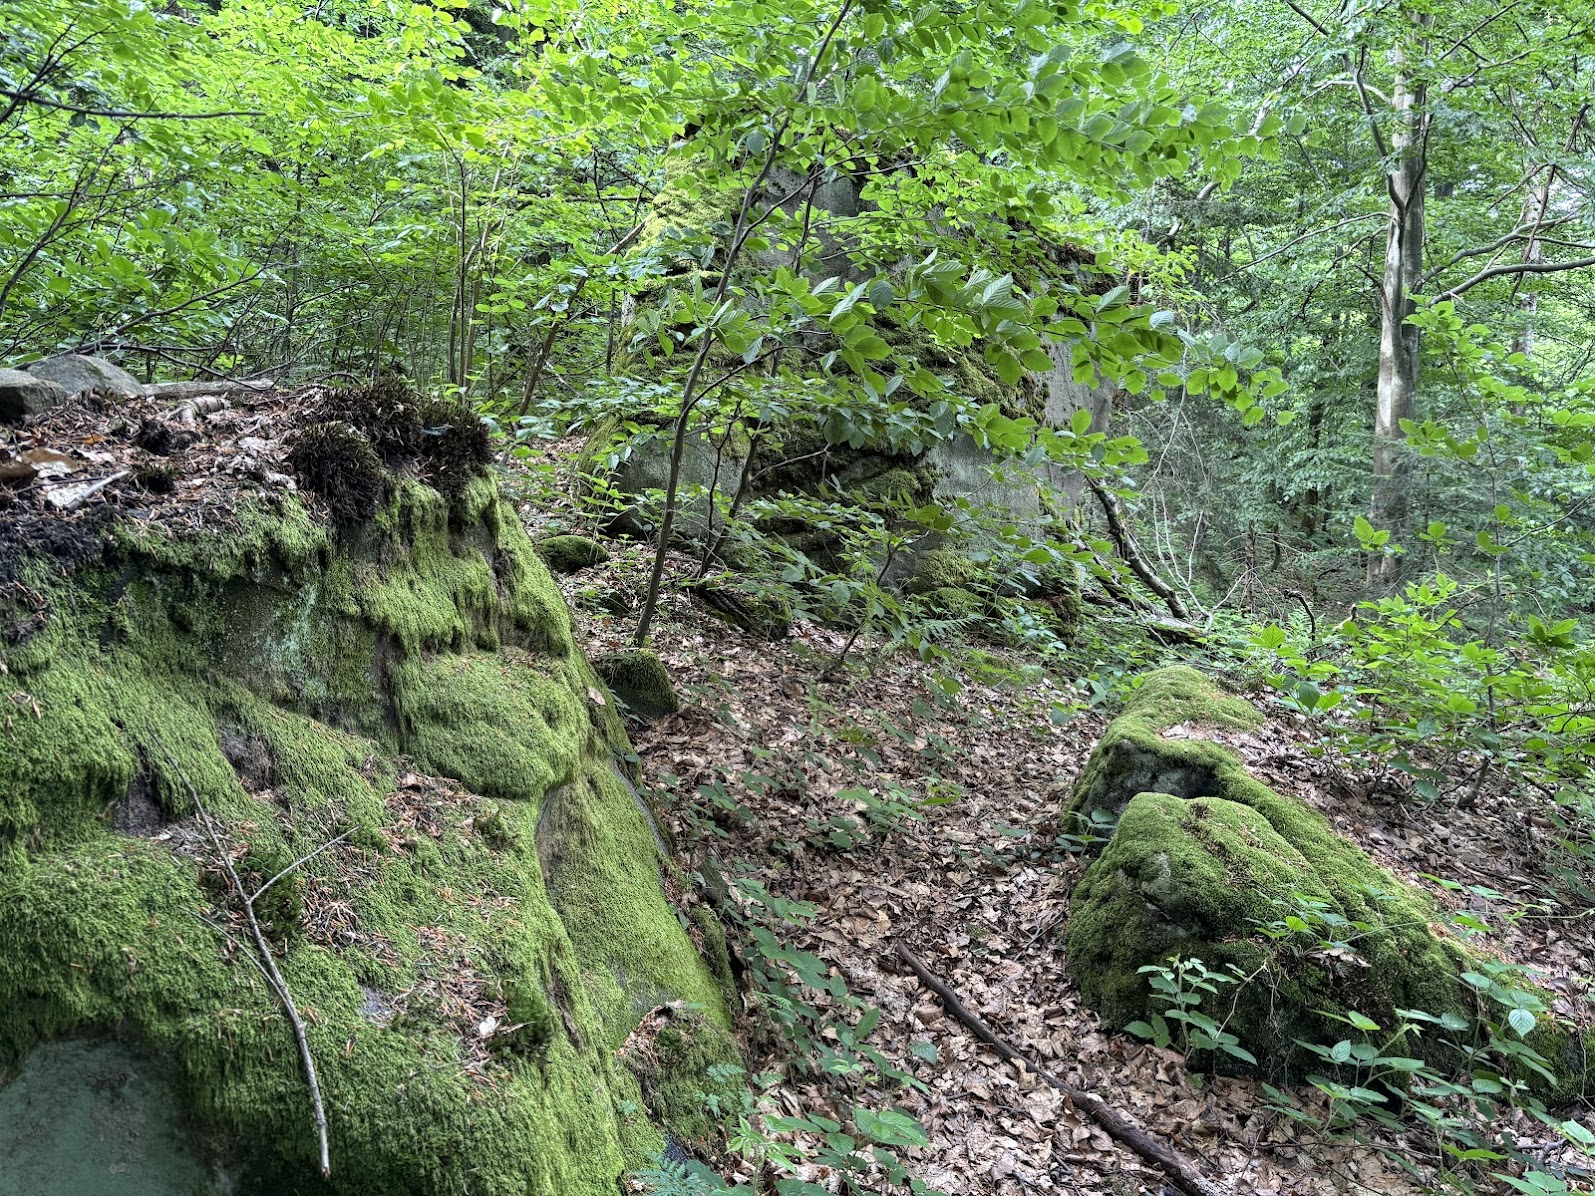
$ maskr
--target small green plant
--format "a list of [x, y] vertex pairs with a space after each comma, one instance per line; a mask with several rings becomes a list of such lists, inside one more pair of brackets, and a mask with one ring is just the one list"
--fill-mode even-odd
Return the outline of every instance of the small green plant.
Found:
[[1238, 1037], [1225, 1029], [1225, 1025], [1201, 1009], [1208, 996], [1219, 997], [1222, 986], [1234, 986], [1248, 979], [1239, 972], [1213, 972], [1198, 958], [1181, 959], [1173, 956], [1166, 964], [1144, 966], [1138, 971], [1147, 976], [1156, 1001], [1164, 1006], [1163, 1013], [1152, 1015], [1149, 1021], [1135, 1021], [1126, 1027], [1127, 1031], [1150, 1040], [1160, 1048], [1173, 1047], [1185, 1056], [1198, 1051], [1221, 1053], [1253, 1065], [1257, 1063], [1256, 1056], [1239, 1045]]

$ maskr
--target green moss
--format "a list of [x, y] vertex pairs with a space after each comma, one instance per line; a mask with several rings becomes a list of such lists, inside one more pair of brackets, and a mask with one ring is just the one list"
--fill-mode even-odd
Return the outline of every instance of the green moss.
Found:
[[[1459, 943], [1443, 935], [1441, 911], [1426, 895], [1383, 870], [1301, 799], [1277, 792], [1253, 778], [1234, 751], [1199, 737], [1164, 738], [1168, 728], [1251, 730], [1263, 720], [1257, 709], [1220, 691], [1196, 670], [1178, 666], [1150, 674], [1098, 744], [1067, 808], [1078, 816], [1101, 810], [1118, 818], [1117, 830], [1072, 894], [1067, 939], [1068, 969], [1089, 1004], [1115, 1027], [1159, 1011], [1140, 968], [1179, 958], [1200, 958], [1209, 969], [1247, 978], [1206, 998], [1204, 1009], [1234, 1032], [1268, 1072], [1289, 1071], [1298, 1052], [1296, 1039], [1331, 1043], [1346, 1035], [1335, 1015], [1354, 1010], [1389, 1028], [1399, 1023], [1401, 1008], [1476, 1019], [1476, 1000], [1461, 974], [1476, 962]], [[1407, 1045], [1413, 1052], [1442, 1067], [1460, 1063], [1457, 1053], [1438, 1036]], [[1294, 915], [1314, 929], [1270, 938], [1261, 930]], [[1324, 938], [1346, 938], [1355, 953], [1320, 950]]]
[[[1116, 833], [1071, 898], [1067, 945], [1069, 970], [1087, 1002], [1115, 1027], [1157, 1011], [1141, 967], [1179, 958], [1200, 958], [1208, 968], [1249, 978], [1210, 997], [1207, 1012], [1225, 1022], [1270, 1074], [1287, 1070], [1297, 1050], [1294, 1040], [1335, 1041], [1344, 1031], [1327, 1014], [1354, 1008], [1384, 1025], [1395, 1025], [1399, 1008], [1468, 1015], [1468, 996], [1459, 976], [1464, 955], [1456, 945], [1436, 938], [1427, 927], [1438, 911], [1344, 842], [1330, 857], [1313, 853], [1310, 841], [1297, 845], [1257, 808], [1220, 797], [1184, 798], [1162, 793], [1142, 793], [1126, 804]], [[1314, 907], [1367, 926], [1356, 938], [1362, 961], [1327, 959], [1315, 951], [1295, 954], [1260, 936], [1258, 927]]]
[[[1261, 714], [1245, 700], [1227, 696], [1197, 671], [1181, 665], [1149, 673], [1103, 735], [1076, 784], [1064, 814], [1087, 816], [1097, 809], [1115, 816], [1137, 792], [1170, 792], [1192, 797], [1224, 793], [1221, 777], [1253, 792], [1265, 789], [1247, 775], [1235, 754], [1202, 738], [1164, 739], [1162, 731], [1183, 724], [1241, 730], [1253, 729], [1264, 721]], [[1324, 822], [1322, 834], [1337, 839]]]
[[918, 469], [896, 466], [863, 481], [852, 488], [855, 495], [865, 502], [879, 502], [901, 507], [929, 498], [934, 485], [934, 478], [927, 469]]
[[741, 1057], [735, 1043], [722, 1027], [685, 1007], [662, 1007], [651, 1016], [661, 1023], [629, 1044], [623, 1056], [640, 1078], [644, 1098], [652, 1115], [678, 1138], [704, 1146], [718, 1129], [719, 1120], [708, 1113], [708, 1099], [717, 1098], [722, 1108], [735, 1106]]
[[951, 390], [985, 404], [996, 404], [1011, 416], [1028, 415], [1039, 417], [1023, 387], [1006, 385], [971, 346], [948, 345], [934, 336], [921, 324], [901, 325], [882, 321], [876, 325], [876, 330], [894, 351], [942, 378]]
[[720, 1024], [729, 1025], [714, 977], [695, 952], [676, 918], [652, 912], [664, 907], [659, 877], [660, 843], [647, 813], [624, 778], [611, 769], [598, 769], [549, 796], [538, 818], [536, 833], [546, 892], [569, 932], [585, 989], [595, 1003], [604, 1041], [611, 1050], [619, 1047], [644, 1011], [680, 998], [702, 1006]]
[[1076, 593], [1059, 595], [1051, 598], [1025, 600], [1025, 605], [1037, 613], [1054, 636], [1066, 642], [1074, 639], [1084, 612], [1079, 597]]
[[281, 568], [289, 577], [318, 567], [332, 547], [332, 531], [316, 521], [302, 502], [292, 496], [275, 500], [245, 499], [222, 525], [199, 530], [186, 530], [180, 534], [166, 525], [152, 522], [116, 523], [108, 534], [113, 548], [147, 567], [158, 567], [221, 580], [248, 575], [268, 565]]
[[407, 659], [389, 669], [401, 748], [430, 770], [460, 780], [470, 789], [485, 796], [537, 801], [556, 786], [569, 783], [580, 764], [588, 726], [585, 696], [575, 683], [581, 674], [571, 661], [555, 661], [507, 648], [497, 653], [445, 654]]
[[586, 537], [574, 535], [557, 535], [537, 541], [536, 549], [539, 555], [554, 573], [571, 574], [605, 563], [609, 558], [608, 552], [596, 542]]
[[[571, 644], [568, 618], [544, 566], [488, 479], [475, 479], [448, 501], [414, 482], [400, 484], [372, 524], [334, 541], [295, 504], [242, 509], [216, 531], [187, 540], [140, 528], [113, 532], [110, 568], [69, 579], [37, 573], [50, 613], [42, 633], [3, 652], [20, 713], [0, 725], [0, 1073], [42, 1041], [62, 1035], [129, 1035], [172, 1061], [194, 1120], [237, 1145], [245, 1192], [303, 1188], [362, 1195], [613, 1193], [619, 1174], [664, 1142], [657, 1128], [621, 1111], [643, 1097], [638, 1079], [612, 1056], [649, 1006], [686, 1000], [723, 1025], [721, 992], [661, 892], [659, 850], [648, 814], [609, 763], [625, 739], [613, 710], [590, 703], [594, 675]], [[249, 884], [349, 832], [268, 893], [262, 913], [311, 1034], [331, 1125], [332, 1184], [318, 1180], [303, 1077], [286, 1021], [245, 952], [188, 787], [214, 815]], [[143, 817], [170, 821], [161, 840], [118, 834], [111, 825], [138, 799]], [[554, 792], [566, 795], [547, 835], [537, 832]], [[489, 1014], [516, 1030], [482, 1038]]]
[[905, 587], [910, 593], [925, 594], [942, 589], [965, 589], [980, 578], [981, 570], [971, 559], [953, 548], [943, 547], [931, 550], [922, 557]]
[[644, 716], [656, 716], [674, 713], [681, 708], [668, 670], [658, 656], [648, 650], [631, 650], [603, 655], [594, 659], [593, 666], [598, 675], [618, 698], [631, 710]]
[[930, 591], [924, 596], [931, 613], [938, 618], [956, 620], [977, 620], [984, 611], [984, 600], [978, 595], [963, 589], [952, 587], [941, 587]]
[[339, 578], [342, 604], [369, 625], [394, 638], [407, 657], [422, 651], [460, 651], [474, 646], [492, 649], [502, 643], [519, 644], [560, 656], [572, 652], [569, 616], [556, 587], [506, 504], [494, 497], [491, 480], [478, 478], [463, 490], [453, 516], [479, 511], [472, 536], [456, 531], [448, 499], [412, 480], [398, 487], [377, 522], [389, 535], [390, 551], [355, 563]]
[[714, 911], [703, 903], [693, 907], [689, 916], [701, 956], [714, 977], [728, 1006], [734, 1008], [738, 1001], [738, 992], [731, 964], [730, 948], [724, 925]]
[[725, 174], [701, 159], [679, 154], [667, 162], [665, 182], [654, 198], [636, 242], [637, 251], [662, 256], [666, 273], [702, 272], [699, 250], [712, 242], [714, 226], [734, 220], [742, 188], [725, 181]]

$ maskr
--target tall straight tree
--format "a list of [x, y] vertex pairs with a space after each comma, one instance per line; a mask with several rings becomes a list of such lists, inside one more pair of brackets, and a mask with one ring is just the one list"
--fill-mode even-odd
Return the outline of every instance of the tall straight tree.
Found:
[[[1248, 0], [1240, 6], [1194, 10], [1166, 29], [1177, 75], [1199, 89], [1228, 90], [1236, 103], [1277, 112], [1285, 122], [1278, 164], [1258, 164], [1230, 195], [1173, 201], [1177, 248], [1194, 248], [1201, 259], [1196, 279], [1256, 341], [1270, 335], [1307, 370], [1316, 366], [1326, 344], [1360, 328], [1369, 340], [1371, 394], [1368, 517], [1397, 544], [1409, 544], [1417, 520], [1410, 432], [1439, 406], [1427, 400], [1422, 336], [1410, 317], [1440, 301], [1450, 301], [1521, 346], [1532, 344], [1538, 292], [1552, 276], [1595, 266], [1595, 213], [1586, 185], [1591, 144], [1586, 130], [1593, 23], [1587, 5], [1569, 0], [1470, 0], [1442, 7], [1427, 0]], [[1391, 550], [1370, 557], [1369, 582], [1385, 587], [1401, 577], [1402, 557]], [[1559, 347], [1540, 344], [1554, 362]]]

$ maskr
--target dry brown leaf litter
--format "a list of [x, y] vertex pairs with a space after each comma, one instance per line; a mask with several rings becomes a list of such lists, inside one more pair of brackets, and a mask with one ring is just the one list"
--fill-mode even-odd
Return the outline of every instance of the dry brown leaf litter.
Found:
[[[680, 593], [666, 593], [654, 644], [688, 699], [681, 714], [633, 730], [649, 781], [670, 798], [674, 830], [684, 856], [708, 850], [747, 861], [773, 893], [817, 905], [819, 915], [791, 935], [791, 945], [817, 954], [883, 1017], [871, 1043], [927, 1085], [927, 1094], [898, 1090], [886, 1097], [922, 1120], [932, 1146], [910, 1153], [919, 1176], [950, 1193], [993, 1196], [1056, 1192], [1109, 1196], [1160, 1190], [1157, 1170], [1117, 1145], [1055, 1090], [1000, 1060], [945, 1013], [935, 996], [882, 960], [897, 938], [908, 944], [1008, 1040], [1072, 1083], [1092, 1091], [1196, 1159], [1237, 1194], [1407, 1193], [1423, 1190], [1394, 1160], [1433, 1161], [1435, 1146], [1417, 1128], [1357, 1142], [1327, 1139], [1274, 1113], [1256, 1081], [1189, 1076], [1179, 1055], [1101, 1028], [1065, 976], [1058, 934], [1083, 863], [1053, 851], [1057, 809], [1107, 720], [1093, 713], [1056, 727], [1048, 717], [1054, 702], [1075, 697], [1043, 679], [1015, 689], [967, 677], [958, 712], [929, 703], [929, 668], [908, 658], [862, 658], [842, 681], [823, 683], [819, 674], [844, 637], [802, 623], [788, 642], [771, 645], [738, 632]], [[1500, 933], [1493, 940], [1508, 958], [1534, 966], [1547, 983], [1584, 1008], [1595, 941], [1589, 921], [1507, 920], [1503, 904], [1464, 894], [1461, 900], [1423, 879], [1428, 874], [1539, 900], [1544, 875], [1531, 866], [1536, 832], [1513, 813], [1509, 794], [1490, 794], [1465, 814], [1376, 804], [1347, 795], [1338, 770], [1313, 754], [1307, 727], [1277, 718], [1255, 732], [1225, 738], [1266, 782], [1303, 796], [1386, 866], [1455, 905], [1469, 901]], [[604, 613], [617, 599], [634, 607], [641, 592], [647, 553], [639, 547], [597, 570], [562, 579], [590, 653], [625, 648], [633, 619]], [[805, 841], [833, 815], [853, 812], [835, 795], [858, 785], [956, 799], [846, 852], [818, 850]], [[786, 1112], [836, 1112], [830, 1093], [790, 1075], [775, 1044], [755, 1033], [750, 1067], [788, 1076], [775, 1095]], [[727, 840], [695, 838], [687, 809], [698, 786], [718, 782], [732, 792], [751, 817], [719, 819]], [[1552, 1160], [1561, 1149], [1541, 1127], [1518, 1118], [1519, 1142], [1541, 1142]], [[1294, 1094], [1309, 1111], [1322, 1112], [1322, 1100], [1308, 1088]], [[928, 1041], [937, 1049], [934, 1064], [915, 1056], [910, 1046]], [[749, 786], [736, 780], [748, 771], [770, 780]]]

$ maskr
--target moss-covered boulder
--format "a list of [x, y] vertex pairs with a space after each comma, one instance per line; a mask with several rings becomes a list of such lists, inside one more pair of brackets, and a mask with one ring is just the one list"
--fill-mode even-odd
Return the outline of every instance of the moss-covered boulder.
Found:
[[538, 554], [552, 571], [563, 574], [574, 574], [605, 563], [609, 558], [609, 553], [593, 539], [577, 535], [555, 535], [540, 540], [535, 544]]
[[[1477, 1025], [1482, 1001], [1463, 974], [1478, 971], [1479, 958], [1445, 930], [1442, 912], [1426, 895], [1381, 868], [1300, 799], [1274, 791], [1251, 776], [1237, 753], [1210, 738], [1216, 731], [1253, 729], [1263, 718], [1249, 703], [1223, 694], [1200, 673], [1180, 666], [1151, 674], [1104, 734], [1076, 787], [1067, 811], [1078, 818], [1118, 822], [1110, 840], [1073, 892], [1065, 942], [1069, 972], [1088, 1003], [1114, 1028], [1164, 1011], [1141, 969], [1191, 957], [1234, 979], [1207, 996], [1203, 1006], [1270, 1075], [1289, 1072], [1303, 1053], [1296, 1041], [1332, 1043], [1351, 1033], [1342, 1016], [1354, 1010], [1389, 1029], [1401, 1022], [1400, 1010], [1417, 1010], [1466, 1028]], [[1570, 1085], [1585, 1068], [1566, 1054], [1575, 1042], [1547, 1024], [1531, 1042]], [[1454, 1065], [1461, 1058], [1439, 1030], [1402, 1048], [1435, 1064]]]
[[593, 666], [610, 690], [631, 711], [646, 718], [657, 717], [675, 713], [682, 708], [668, 669], [656, 654], [645, 649], [634, 649], [602, 655], [594, 659]]
[[928, 594], [941, 589], [966, 589], [981, 578], [981, 568], [966, 555], [951, 547], [939, 547], [927, 552], [918, 560], [903, 589], [912, 594]]
[[692, 595], [723, 621], [757, 638], [773, 642], [782, 640], [790, 636], [794, 615], [792, 603], [782, 594], [775, 592], [760, 593], [723, 577], [705, 580], [690, 587]]
[[985, 601], [978, 595], [970, 591], [952, 586], [945, 586], [934, 589], [923, 595], [924, 603], [934, 617], [947, 620], [970, 621], [978, 619], [985, 610]]
[[[181, 1116], [220, 1144], [241, 1191], [321, 1191], [382, 1196], [614, 1194], [620, 1175], [676, 1135], [703, 1132], [688, 1095], [714, 1087], [705, 1062], [731, 1058], [723, 993], [662, 893], [660, 835], [617, 761], [628, 751], [620, 721], [574, 641], [564, 603], [514, 513], [489, 478], [472, 475], [443, 493], [413, 480], [394, 481], [370, 522], [338, 529], [295, 496], [246, 486], [195, 520], [172, 498], [160, 518], [101, 518], [92, 552], [17, 554], [12, 545], [53, 542], [37, 530], [49, 512], [26, 496], [0, 518], [34, 520], [25, 536], [0, 525], [0, 671], [11, 699], [0, 721], [0, 1083], [52, 1040], [119, 1038], [168, 1065]], [[246, 887], [290, 869], [259, 904], [276, 962], [303, 1017], [326, 1104], [332, 1175], [320, 1180], [308, 1089], [284, 1010], [268, 988], [201, 808]], [[683, 1004], [698, 1011], [643, 1071], [617, 1053], [651, 1010]]]
[[[1220, 773], [1230, 782], [1260, 790], [1264, 788], [1249, 777], [1238, 755], [1198, 734], [1169, 739], [1163, 733], [1174, 726], [1245, 731], [1260, 726], [1264, 718], [1249, 702], [1225, 695], [1198, 671], [1181, 665], [1148, 674], [1120, 714], [1105, 731], [1073, 789], [1064, 811], [1066, 816], [1090, 816], [1095, 810], [1116, 817], [1133, 796], [1144, 791], [1164, 792], [1190, 798], [1220, 794]], [[1334, 835], [1324, 823], [1325, 834]]]

